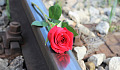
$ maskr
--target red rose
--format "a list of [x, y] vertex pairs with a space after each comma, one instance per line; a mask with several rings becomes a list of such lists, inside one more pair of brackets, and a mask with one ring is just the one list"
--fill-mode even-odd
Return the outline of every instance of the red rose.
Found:
[[63, 28], [55, 26], [48, 32], [48, 40], [50, 41], [51, 47], [55, 52], [60, 53], [64, 53], [66, 51], [72, 50], [73, 40], [73, 33], [67, 30], [66, 27]]

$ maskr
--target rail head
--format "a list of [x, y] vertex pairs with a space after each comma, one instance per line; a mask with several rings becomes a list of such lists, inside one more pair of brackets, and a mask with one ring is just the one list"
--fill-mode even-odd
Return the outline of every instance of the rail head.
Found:
[[[46, 28], [44, 27], [38, 27], [32, 26], [32, 29], [36, 38], [37, 41], [42, 52], [42, 54], [43, 54], [49, 68], [49, 70], [82, 70], [77, 61], [74, 55], [71, 50], [63, 54], [58, 54], [53, 51], [50, 46], [50, 43], [48, 42], [46, 47], [45, 45], [45, 41], [47, 37], [48, 32]], [[25, 10], [28, 17], [28, 19], [32, 19], [34, 20], [29, 20], [30, 23], [32, 23], [32, 21], [37, 20], [37, 21], [41, 21], [43, 20], [42, 15], [40, 12], [37, 13], [31, 4], [31, 2], [33, 2], [39, 6], [42, 10], [44, 13], [48, 15], [48, 12], [43, 3], [41, 0], [24, 0], [24, 2], [22, 2], [24, 6], [23, 6]], [[41, 14], [38, 14], [39, 13]]]

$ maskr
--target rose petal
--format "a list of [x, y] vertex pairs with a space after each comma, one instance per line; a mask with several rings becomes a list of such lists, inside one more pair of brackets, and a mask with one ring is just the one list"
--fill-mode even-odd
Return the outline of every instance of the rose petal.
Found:
[[57, 35], [59, 34], [67, 32], [63, 29], [64, 28], [58, 27], [58, 29], [55, 33], [55, 37], [59, 36]]
[[53, 46], [51, 42], [51, 48], [57, 53], [64, 53], [65, 51], [66, 50], [59, 49], [54, 47], [54, 44]]
[[57, 26], [54, 26], [48, 33], [48, 39], [51, 43], [51, 36], [52, 38], [57, 30]]
[[[62, 33], [58, 35], [58, 38], [56, 39], [57, 43], [59, 45], [59, 47], [61, 47], [62, 49], [65, 49], [68, 50], [69, 48], [68, 46], [69, 46], [69, 43], [66, 43], [70, 41], [69, 36], [66, 33]], [[62, 39], [60, 39], [64, 37], [65, 38], [65, 41], [63, 43], [61, 41]], [[62, 35], [63, 35], [63, 36]], [[62, 36], [62, 37], [61, 37]]]
[[70, 38], [70, 40], [69, 44], [70, 50], [72, 50], [73, 40], [73, 35], [74, 37], [73, 33], [66, 29], [68, 28], [64, 27], [64, 29], [65, 29], [67, 33]]
[[[63, 33], [63, 37], [65, 38], [64, 43], [58, 44], [59, 46], [65, 48], [70, 49], [66, 46], [69, 46], [69, 40], [70, 42], [69, 36], [65, 33]], [[64, 44], [66, 47], [61, 46]], [[59, 38], [57, 38], [57, 41], [59, 41]], [[63, 39], [60, 39], [60, 43], [61, 41]]]

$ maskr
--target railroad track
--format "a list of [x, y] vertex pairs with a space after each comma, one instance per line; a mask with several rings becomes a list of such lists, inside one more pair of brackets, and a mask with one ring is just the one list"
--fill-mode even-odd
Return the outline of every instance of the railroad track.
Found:
[[19, 22], [21, 25], [21, 32], [23, 33], [21, 33], [23, 40], [23, 44], [21, 45], [22, 53], [24, 57], [27, 70], [81, 70], [81, 68], [78, 63], [73, 54], [72, 51], [69, 51], [64, 54], [57, 54], [53, 51], [52, 51], [50, 47], [50, 43], [47, 43], [47, 46], [45, 46], [45, 40], [47, 36], [48, 31], [47, 31], [45, 27], [39, 27], [31, 26], [31, 23], [35, 20], [39, 20], [39, 21], [43, 20], [42, 16], [39, 12], [39, 15], [32, 6], [31, 3], [32, 2], [36, 3], [43, 11], [44, 13], [48, 14], [48, 12], [44, 6], [44, 5], [41, 0], [9, 0], [10, 6], [10, 14], [13, 22], [14, 21]]

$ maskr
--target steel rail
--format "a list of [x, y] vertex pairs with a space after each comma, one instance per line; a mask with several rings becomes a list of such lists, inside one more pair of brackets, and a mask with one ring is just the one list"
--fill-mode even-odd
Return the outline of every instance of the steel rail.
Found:
[[25, 60], [25, 65], [26, 63], [27, 70], [81, 70], [81, 68], [78, 63], [76, 59], [75, 58], [74, 53], [73, 55], [72, 51], [69, 51], [64, 54], [57, 54], [51, 49], [49, 41], [47, 44], [47, 46], [45, 46], [45, 40], [47, 36], [48, 31], [47, 31], [45, 27], [41, 27], [31, 26], [31, 24], [34, 20], [38, 20], [39, 21], [43, 20], [41, 13], [39, 12], [40, 14], [37, 13], [33, 7], [32, 8], [31, 2], [33, 2], [39, 6], [43, 11], [44, 13], [48, 15], [48, 12], [45, 7], [41, 0], [10, 0], [10, 12], [12, 19], [12, 21], [16, 21], [21, 23], [22, 30], [22, 34], [24, 41], [24, 45], [21, 46], [23, 55]]

